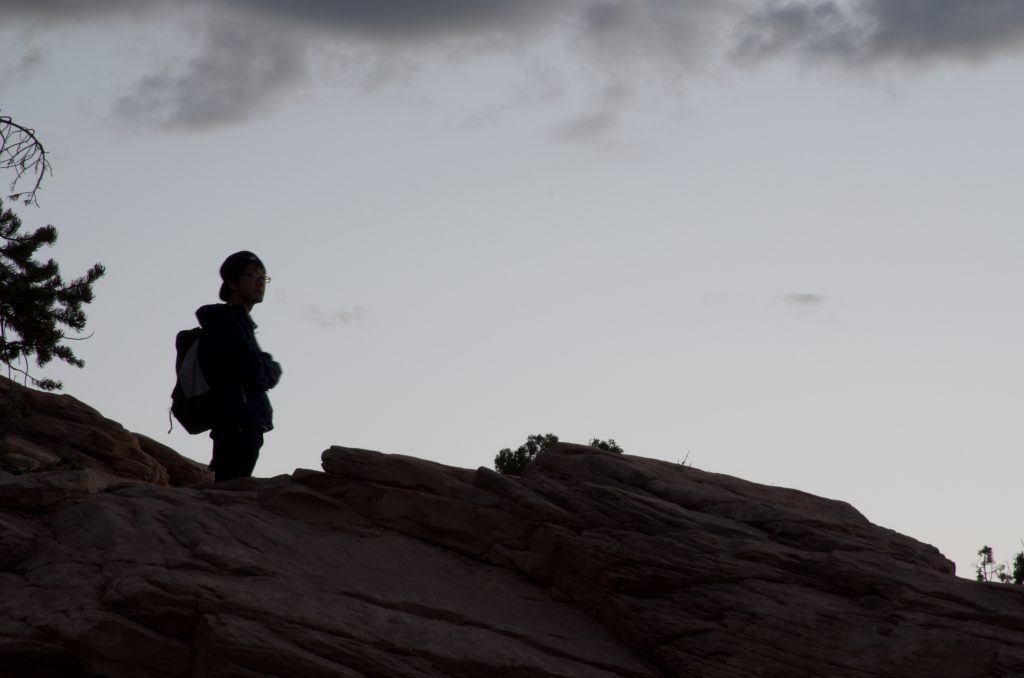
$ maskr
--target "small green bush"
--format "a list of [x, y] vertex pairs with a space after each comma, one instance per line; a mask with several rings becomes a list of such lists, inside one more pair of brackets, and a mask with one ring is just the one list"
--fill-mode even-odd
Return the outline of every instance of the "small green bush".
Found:
[[[499, 451], [494, 460], [494, 467], [496, 471], [508, 475], [522, 475], [528, 464], [534, 460], [538, 454], [559, 441], [559, 437], [551, 433], [530, 435], [524, 444], [513, 450], [506, 448]], [[595, 438], [591, 438], [589, 446], [605, 451], [619, 454], [623, 453], [623, 449], [612, 437], [606, 441]]]
[[623, 448], [617, 444], [613, 438], [610, 438], [606, 441], [594, 438], [589, 441], [589, 446], [606, 451], [614, 453], [621, 454], [624, 452]]
[[990, 546], [986, 545], [978, 551], [979, 561], [975, 563], [976, 577], [977, 581], [984, 582], [997, 581], [1003, 583], [1012, 583], [1018, 585], [1024, 584], [1024, 550], [1014, 555], [1012, 569], [1005, 563], [997, 563], [994, 557], [993, 550]]
[[527, 465], [544, 449], [558, 442], [558, 436], [549, 433], [544, 435], [540, 434], [531, 435], [524, 444], [513, 450], [506, 448], [499, 451], [494, 460], [494, 467], [498, 472], [509, 475], [522, 475]]

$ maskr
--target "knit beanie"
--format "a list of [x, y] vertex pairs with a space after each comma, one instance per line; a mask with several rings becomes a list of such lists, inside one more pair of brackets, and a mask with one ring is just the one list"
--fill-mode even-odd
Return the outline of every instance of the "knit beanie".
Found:
[[227, 257], [222, 264], [219, 271], [222, 282], [219, 292], [219, 298], [226, 302], [231, 296], [232, 291], [227, 282], [235, 282], [239, 280], [250, 264], [255, 264], [266, 271], [266, 268], [258, 256], [251, 252], [242, 250]]

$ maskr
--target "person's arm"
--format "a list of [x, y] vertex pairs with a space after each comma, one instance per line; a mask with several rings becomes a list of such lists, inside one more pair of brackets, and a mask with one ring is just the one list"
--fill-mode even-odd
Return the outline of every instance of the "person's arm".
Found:
[[275, 361], [269, 353], [263, 352], [262, 356], [264, 360], [264, 366], [268, 380], [267, 390], [274, 388], [278, 383], [282, 374], [282, 369], [279, 363]]

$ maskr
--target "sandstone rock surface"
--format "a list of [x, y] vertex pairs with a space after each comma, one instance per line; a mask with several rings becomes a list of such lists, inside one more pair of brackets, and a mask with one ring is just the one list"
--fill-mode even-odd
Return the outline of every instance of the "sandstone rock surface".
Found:
[[[38, 394], [53, 422], [84, 418], [134, 462], [123, 465], [98, 451], [99, 469], [0, 476], [0, 676], [52, 677], [483, 676], [487, 678], [581, 676], [740, 678], [1008, 678], [1024, 675], [1024, 589], [1008, 585], [980, 584], [953, 576], [953, 565], [932, 547], [872, 524], [847, 504], [673, 464], [567, 444], [542, 454], [520, 479], [360, 449], [333, 447], [323, 453], [323, 471], [299, 470], [287, 477], [183, 485], [190, 464], [117, 429], [71, 398]], [[67, 425], [67, 440], [52, 432], [43, 444], [86, 449], [102, 438]]]
[[69, 395], [43, 392], [27, 388], [7, 378], [0, 377], [0, 433], [6, 427], [13, 429], [5, 438], [5, 446], [0, 452], [0, 477], [10, 474], [10, 467], [30, 471], [60, 464], [64, 460], [72, 460], [91, 472], [95, 482], [106, 483], [136, 480], [162, 485], [188, 485], [211, 480], [212, 476], [206, 467], [184, 457], [168, 447], [143, 435], [129, 432], [120, 424], [103, 416], [99, 412]]

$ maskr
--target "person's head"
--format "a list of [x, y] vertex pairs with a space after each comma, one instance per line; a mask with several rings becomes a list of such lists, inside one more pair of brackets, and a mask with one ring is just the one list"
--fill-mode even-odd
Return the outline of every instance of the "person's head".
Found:
[[239, 251], [227, 257], [219, 269], [222, 282], [219, 292], [219, 296], [221, 300], [230, 304], [243, 304], [249, 311], [255, 304], [263, 302], [266, 284], [269, 280], [264, 264], [254, 253], [247, 251]]

